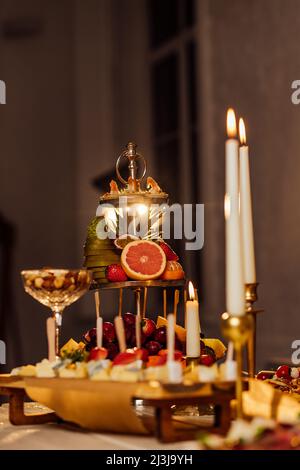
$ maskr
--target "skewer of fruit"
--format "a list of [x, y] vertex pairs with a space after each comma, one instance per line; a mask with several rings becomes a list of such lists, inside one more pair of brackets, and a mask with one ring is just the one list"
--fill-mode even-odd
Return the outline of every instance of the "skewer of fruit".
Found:
[[[167, 339], [167, 328], [166, 324], [158, 327], [152, 319], [144, 318], [141, 321], [141, 348], [147, 351], [149, 357], [147, 365], [152, 366], [157, 364], [161, 365], [162, 361], [161, 357], [165, 354]], [[211, 365], [224, 355], [226, 348], [220, 340], [216, 339], [209, 339], [201, 338], [201, 350], [200, 363], [204, 365]], [[107, 357], [113, 360], [120, 351], [118, 343], [114, 324], [106, 320], [103, 324], [103, 346], [108, 350]], [[136, 315], [129, 312], [122, 314], [124, 327], [125, 339], [127, 348], [132, 349], [137, 346], [136, 335]], [[91, 330], [87, 331], [83, 337], [87, 352], [96, 347], [96, 328], [92, 328]], [[184, 342], [182, 342], [177, 332], [177, 326], [175, 326], [175, 355], [183, 357], [184, 347]]]
[[[168, 321], [168, 336], [165, 326], [160, 329], [156, 329], [155, 323], [149, 319], [141, 320], [140, 315], [136, 316], [128, 312], [122, 316], [115, 317], [114, 324], [110, 322], [103, 322], [103, 345], [99, 347], [96, 342], [97, 335], [96, 328], [92, 328], [84, 336], [84, 342], [78, 343], [71, 339], [61, 350], [60, 359], [52, 363], [47, 360], [43, 360], [35, 366], [26, 366], [13, 373], [17, 375], [28, 375], [40, 377], [46, 377], [83, 378], [88, 377], [94, 380], [108, 380], [133, 382], [141, 380], [153, 380], [177, 382], [182, 381], [182, 373], [190, 374], [189, 368], [185, 368], [185, 363], [182, 351], [175, 349], [176, 339], [174, 314], [170, 314], [167, 318], [172, 320], [171, 325]], [[217, 367], [214, 363], [215, 357], [214, 351], [210, 355], [206, 349], [204, 357], [209, 357], [210, 361], [204, 361], [206, 366], [214, 365], [215, 370], [211, 367], [199, 366], [199, 375], [197, 370], [189, 380], [211, 380], [210, 376], [217, 377], [218, 373]], [[126, 336], [132, 339], [131, 347], [127, 347]], [[150, 338], [157, 338], [158, 333], [163, 344]], [[144, 344], [140, 341], [139, 336], [144, 337]], [[153, 355], [154, 348], [157, 354]], [[141, 329], [139, 334], [139, 325]]]
[[[186, 329], [176, 323], [177, 316], [177, 312], [179, 300], [179, 290], [176, 289], [174, 293], [174, 311], [173, 309], [175, 316], [175, 329], [176, 335], [181, 343], [185, 343], [186, 341]], [[166, 289], [164, 289], [163, 294], [163, 316], [158, 315], [156, 324], [157, 328], [164, 327], [166, 328], [168, 323], [167, 318], [167, 294]]]
[[95, 299], [96, 319], [96, 333], [97, 347], [101, 348], [102, 346], [103, 332], [103, 320], [101, 316], [100, 315], [100, 296], [99, 291], [96, 291], [95, 294]]

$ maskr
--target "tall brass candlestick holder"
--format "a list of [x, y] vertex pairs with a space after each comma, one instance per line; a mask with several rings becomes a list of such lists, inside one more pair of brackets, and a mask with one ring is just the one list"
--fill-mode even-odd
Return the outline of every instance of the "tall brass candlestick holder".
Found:
[[246, 283], [245, 286], [245, 293], [246, 311], [248, 316], [252, 317], [253, 325], [252, 333], [249, 337], [247, 344], [247, 360], [249, 377], [254, 378], [256, 371], [256, 332], [257, 314], [262, 312], [264, 310], [258, 309], [260, 310], [254, 308], [254, 304], [257, 300], [258, 297], [257, 294], [258, 283]]
[[251, 315], [231, 316], [225, 312], [222, 316], [222, 323], [221, 325], [223, 334], [228, 340], [233, 342], [235, 350], [237, 365], [236, 392], [237, 407], [236, 409], [237, 417], [242, 419], [243, 415], [242, 393], [243, 391], [242, 373], [243, 357], [243, 347], [247, 342], [253, 333], [253, 319]]

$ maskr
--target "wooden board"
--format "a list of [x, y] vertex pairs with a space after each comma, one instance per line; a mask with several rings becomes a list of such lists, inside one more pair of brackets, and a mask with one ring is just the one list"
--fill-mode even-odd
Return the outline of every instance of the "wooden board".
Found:
[[[183, 389], [180, 393], [169, 392], [158, 384], [154, 387], [145, 382], [138, 383], [103, 381], [94, 381], [87, 379], [42, 378], [30, 377], [22, 378], [7, 376], [0, 376], [0, 393], [9, 396], [10, 404], [9, 411], [12, 424], [38, 424], [62, 420], [75, 423], [84, 428], [96, 431], [132, 434], [155, 434], [158, 439], [164, 442], [171, 442], [194, 437], [199, 427], [183, 425], [174, 419], [172, 406], [176, 405], [183, 406], [196, 406], [213, 404], [215, 408], [215, 420], [214, 427], [220, 432], [226, 432], [230, 423], [230, 402], [234, 395], [233, 387], [229, 383], [226, 390], [216, 389], [214, 384], [203, 384], [198, 390], [189, 392]], [[24, 401], [27, 397], [56, 411], [52, 413], [30, 415], [26, 416], [24, 412]], [[155, 411], [154, 415], [151, 419], [137, 416], [133, 404], [137, 400], [142, 401], [144, 405], [152, 407]]]

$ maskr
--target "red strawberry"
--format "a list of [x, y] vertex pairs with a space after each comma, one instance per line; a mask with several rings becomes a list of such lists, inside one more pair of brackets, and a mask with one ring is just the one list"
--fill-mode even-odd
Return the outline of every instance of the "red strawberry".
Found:
[[158, 354], [157, 358], [158, 358], [156, 362], [155, 363], [156, 366], [162, 366], [166, 364], [167, 362], [167, 355], [163, 356], [159, 356]]
[[[182, 352], [178, 350], [175, 349], [174, 354], [174, 360], [177, 361], [181, 361], [183, 356]], [[158, 352], [158, 355], [162, 357], [165, 361], [166, 363], [168, 353], [168, 349], [163, 349]]]
[[111, 282], [122, 282], [128, 280], [128, 278], [126, 274], [121, 265], [117, 264], [112, 264], [108, 266], [107, 266], [105, 271], [105, 275], [108, 281]]
[[144, 348], [140, 348], [134, 347], [133, 350], [135, 352], [137, 359], [144, 361], [142, 362], [147, 362], [149, 355], [149, 351]]
[[124, 352], [121, 352], [114, 358], [113, 363], [115, 365], [126, 365], [131, 363], [137, 360], [137, 357], [134, 351], [132, 350], [128, 350]]
[[165, 253], [167, 261], [178, 261], [179, 257], [167, 243], [163, 241], [161, 241], [160, 240], [159, 245]]
[[101, 360], [106, 358], [108, 354], [108, 350], [107, 349], [103, 347], [99, 348], [100, 347], [96, 347], [92, 349], [89, 355], [89, 360]]

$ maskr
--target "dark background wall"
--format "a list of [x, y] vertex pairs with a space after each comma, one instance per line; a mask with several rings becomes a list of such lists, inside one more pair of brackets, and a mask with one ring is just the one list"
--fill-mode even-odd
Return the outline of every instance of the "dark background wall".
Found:
[[[204, 253], [208, 264], [214, 260], [209, 276], [204, 276], [206, 292], [223, 292], [224, 277], [222, 250], [215, 247], [222, 245], [223, 227], [221, 202], [224, 190], [223, 142], [224, 124], [224, 111], [229, 105], [235, 107], [239, 114], [245, 116], [250, 143], [257, 267], [260, 302], [267, 312], [260, 316], [258, 334], [259, 362], [261, 366], [290, 357], [292, 340], [297, 339], [299, 328], [298, 306], [299, 300], [300, 248], [299, 199], [299, 143], [300, 109], [291, 103], [291, 82], [299, 77], [300, 65], [297, 36], [300, 26], [297, 10], [299, 2], [292, 0], [285, 1], [279, 0], [245, 1], [231, 0], [227, 2], [213, 1], [207, 2], [206, 28], [207, 34], [203, 41], [210, 36], [207, 65], [201, 70], [209, 83], [203, 117], [207, 115], [209, 121], [206, 128], [208, 151], [201, 156], [205, 165], [211, 165], [201, 176], [210, 188], [213, 204], [206, 204], [206, 223], [211, 223], [212, 229], [208, 228]], [[223, 308], [224, 302], [221, 295], [209, 295], [209, 302], [213, 301], [212, 309], [205, 314], [210, 316], [210, 323], [216, 324], [216, 312]]]
[[[219, 319], [224, 307], [224, 227], [223, 216], [225, 112], [229, 105], [245, 116], [251, 149], [257, 265], [261, 304], [266, 310], [259, 321], [259, 366], [290, 356], [290, 344], [297, 336], [300, 268], [298, 191], [300, 169], [298, 161], [299, 145], [300, 110], [290, 102], [291, 82], [300, 77], [298, 0], [167, 0], [163, 2], [138, 0], [0, 0], [0, 78], [7, 84], [7, 105], [0, 105], [0, 211], [16, 229], [10, 302], [1, 314], [5, 319], [9, 367], [16, 363], [38, 360], [45, 352], [45, 320], [48, 312], [23, 292], [19, 272], [23, 268], [46, 265], [79, 266], [82, 261], [82, 248], [87, 223], [95, 212], [99, 193], [91, 184], [93, 178], [111, 171], [118, 155], [128, 140], [136, 140], [149, 162], [150, 170], [154, 177], [166, 179], [167, 189], [182, 202], [205, 202], [205, 246], [201, 253], [186, 254], [186, 269], [200, 289], [202, 323], [207, 335], [219, 335]], [[91, 295], [86, 297], [64, 312], [63, 337], [77, 337], [94, 322], [94, 309]], [[173, 128], [162, 134], [156, 132], [160, 109], [164, 112], [168, 106], [177, 117]], [[161, 67], [175, 53], [177, 60], [174, 73], [167, 68], [167, 88], [173, 91], [167, 103]], [[103, 306], [107, 319], [116, 313], [108, 300]], [[154, 30], [167, 33], [158, 44], [152, 41]], [[194, 46], [193, 58], [188, 54], [186, 46], [192, 42]], [[166, 172], [176, 159], [176, 174]]]
[[7, 321], [13, 317], [7, 336], [8, 357], [9, 365], [17, 359], [13, 356], [17, 351], [26, 361], [31, 360], [38, 354], [45, 353], [45, 326], [46, 310], [23, 293], [19, 272], [22, 268], [49, 265], [73, 265], [76, 258], [77, 235], [76, 224], [76, 212], [77, 202], [76, 179], [77, 165], [76, 161], [74, 84], [73, 55], [74, 28], [72, 2], [2, 1], [0, 7], [1, 36], [0, 40], [1, 70], [1, 79], [5, 80], [7, 88], [7, 103], [0, 108], [1, 147], [0, 168], [0, 211], [15, 227], [16, 236], [13, 262], [12, 287], [14, 306], [12, 312], [9, 303], [3, 313]]

